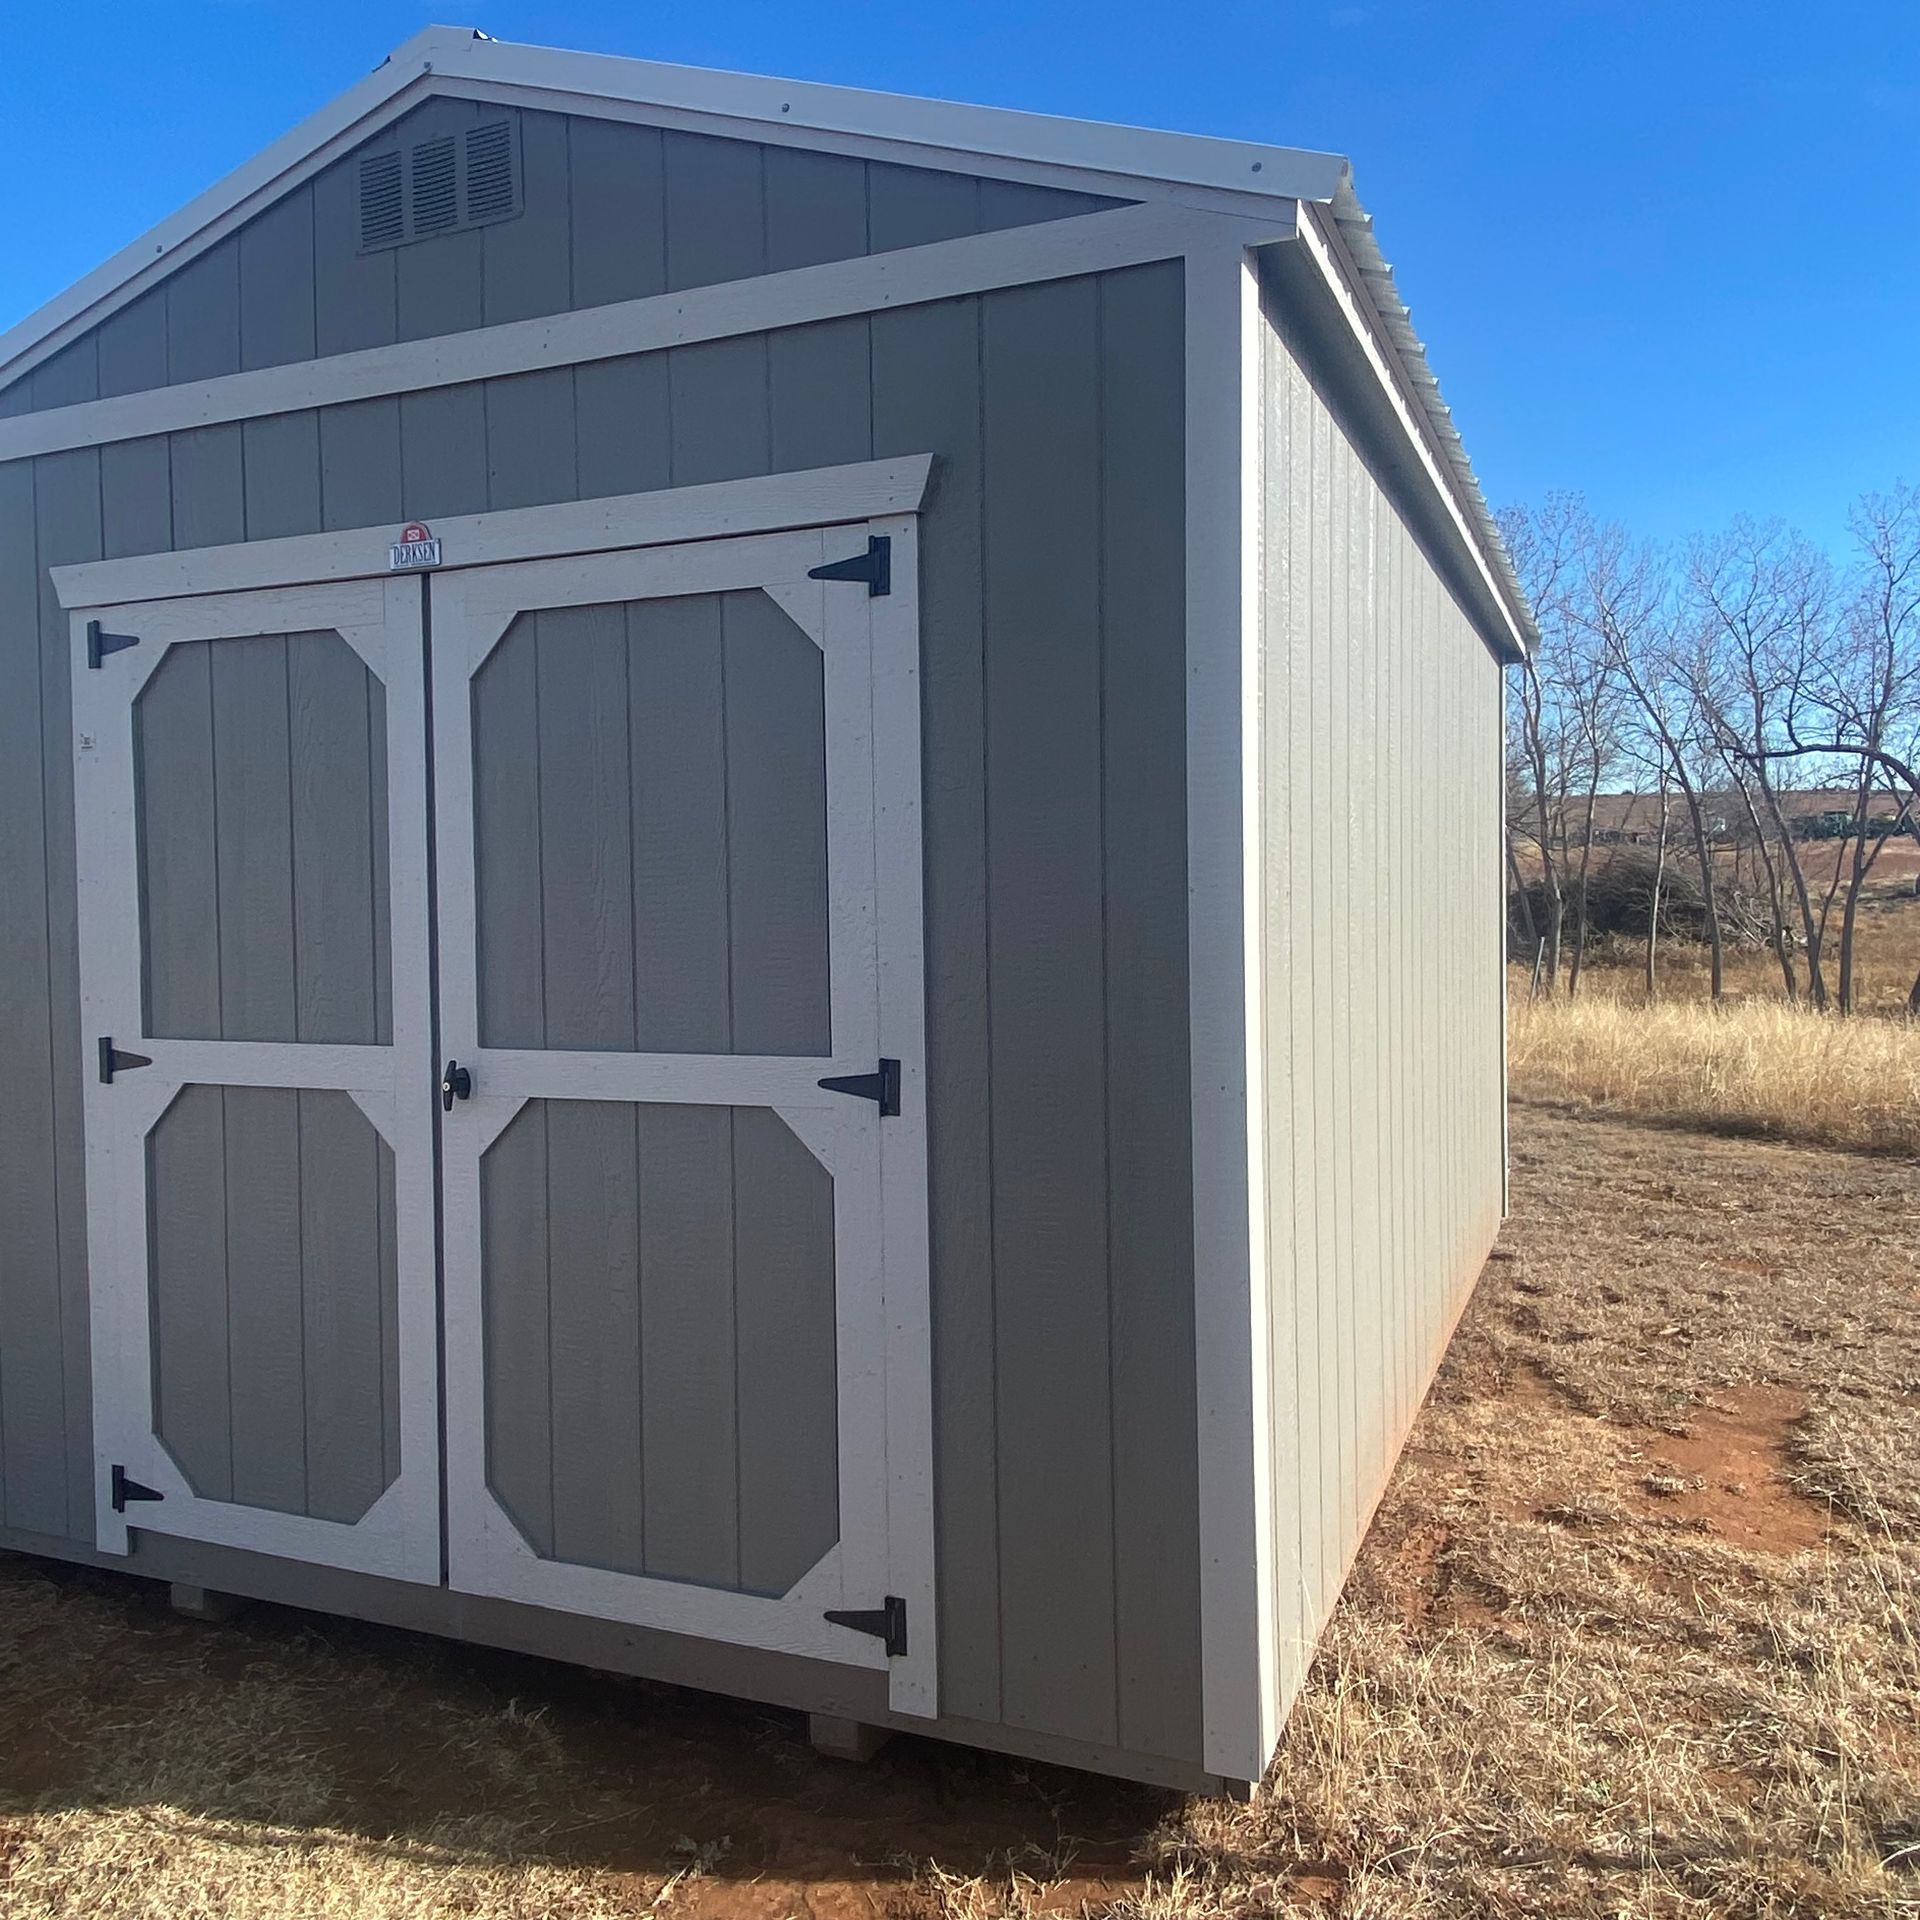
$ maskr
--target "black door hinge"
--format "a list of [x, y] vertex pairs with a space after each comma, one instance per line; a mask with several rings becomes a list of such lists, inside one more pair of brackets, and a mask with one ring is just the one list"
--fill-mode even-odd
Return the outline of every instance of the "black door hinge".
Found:
[[816, 1084], [823, 1090], [868, 1099], [878, 1103], [882, 1116], [898, 1116], [901, 1110], [901, 1064], [899, 1060], [882, 1058], [876, 1072], [871, 1074], [822, 1078]]
[[823, 1617], [830, 1623], [882, 1639], [889, 1657], [904, 1657], [908, 1650], [906, 1603], [902, 1597], [886, 1596], [882, 1608], [871, 1610], [827, 1610]]
[[808, 578], [826, 581], [865, 582], [870, 598], [891, 594], [891, 542], [888, 536], [869, 536], [867, 552], [809, 569]]
[[116, 1513], [124, 1512], [129, 1503], [162, 1501], [165, 1497], [162, 1493], [130, 1478], [122, 1466], [116, 1463], [111, 1467], [111, 1506]]
[[101, 1036], [98, 1041], [98, 1064], [99, 1078], [102, 1083], [111, 1084], [116, 1073], [146, 1067], [152, 1064], [151, 1057], [115, 1048], [110, 1036]]
[[87, 662], [90, 669], [99, 669], [107, 655], [136, 646], [139, 642], [137, 636], [106, 633], [99, 621], [89, 621], [86, 630]]

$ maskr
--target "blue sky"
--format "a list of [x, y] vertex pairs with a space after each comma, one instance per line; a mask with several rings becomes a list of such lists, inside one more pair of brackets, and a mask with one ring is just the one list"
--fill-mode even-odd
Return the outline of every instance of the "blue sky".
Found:
[[937, 6], [710, 0], [671, 9], [493, 0], [329, 0], [320, 8], [173, 0], [166, 7], [8, 3], [0, 7], [0, 109], [15, 179], [0, 201], [0, 325], [10, 324], [366, 71], [430, 15], [520, 39], [1333, 149], [1347, 154], [1491, 499], [1502, 504], [1570, 486], [1649, 537], [1675, 538], [1743, 511], [1784, 517], [1837, 542], [1853, 495], [1920, 472], [1920, 0], [1486, 0], [1189, 0], [1177, 7], [1124, 0]]

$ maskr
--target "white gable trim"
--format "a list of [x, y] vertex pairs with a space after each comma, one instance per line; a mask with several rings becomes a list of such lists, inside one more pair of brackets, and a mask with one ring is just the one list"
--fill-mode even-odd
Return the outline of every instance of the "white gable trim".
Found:
[[640, 118], [743, 138], [835, 148], [922, 165], [987, 172], [1121, 197], [1169, 198], [1168, 187], [1189, 187], [1203, 202], [1225, 194], [1238, 203], [1331, 198], [1347, 174], [1346, 160], [1333, 155], [789, 81], [490, 41], [466, 28], [432, 27], [410, 39], [373, 73], [0, 337], [0, 385], [17, 378], [286, 193], [431, 95], [445, 93], [606, 117]]
[[438, 66], [443, 75], [545, 91], [588, 103], [679, 109], [729, 123], [736, 137], [759, 138], [763, 128], [800, 128], [814, 134], [859, 136], [884, 142], [925, 164], [969, 164], [984, 156], [1099, 177], [1113, 194], [1156, 183], [1222, 189], [1269, 198], [1330, 200], [1348, 171], [1344, 157], [1310, 151], [809, 83], [472, 38]]
[[1263, 189], [1253, 192], [1162, 180], [850, 132], [815, 129], [785, 118], [779, 122], [753, 121], [672, 105], [575, 94], [504, 82], [443, 76], [433, 88], [434, 94], [531, 111], [577, 115], [856, 158], [1130, 200], [1170, 202], [1215, 211], [1248, 213], [1256, 217], [1271, 212], [1277, 197]]
[[159, 279], [199, 255], [265, 207], [400, 116], [427, 95], [436, 55], [448, 30], [431, 30], [406, 43], [385, 64], [15, 326], [0, 334], [0, 382], [8, 382], [56, 353], [79, 333], [100, 323]]
[[[1336, 224], [1364, 225], [1344, 158], [1321, 153], [626, 59], [493, 42], [469, 29], [432, 27], [408, 41], [370, 76], [0, 338], [0, 388], [42, 362], [282, 196], [430, 96], [439, 94], [653, 123], [995, 176], [1251, 218], [1293, 230], [1298, 205], [1327, 207], [1326, 227], [1298, 220], [1297, 233], [1363, 347], [1499, 612], [1501, 651], [1523, 652], [1533, 637], [1532, 621], [1384, 262], [1371, 250], [1370, 285], [1358, 289], [1343, 271], [1329, 236]], [[58, 410], [57, 443], [126, 430], [82, 406]], [[232, 405], [244, 389], [214, 382], [223, 403]]]
[[1131, 205], [1105, 211], [550, 315], [0, 418], [0, 463], [61, 451], [636, 354], [1180, 257], [1193, 245], [1224, 236], [1243, 246], [1282, 240], [1294, 231], [1290, 207], [1273, 208], [1266, 219], [1237, 218], [1166, 205]]
[[1379, 337], [1372, 304], [1355, 291], [1318, 219], [1310, 215], [1299, 220], [1293, 239], [1313, 264], [1387, 402], [1406, 446], [1435, 495], [1500, 626], [1487, 637], [1507, 664], [1525, 657], [1532, 636], [1522, 610], [1516, 606], [1510, 582], [1500, 576], [1477, 527], [1470, 520], [1470, 504], [1462, 499], [1458, 479], [1434, 444], [1431, 415], [1408, 394], [1404, 363]]

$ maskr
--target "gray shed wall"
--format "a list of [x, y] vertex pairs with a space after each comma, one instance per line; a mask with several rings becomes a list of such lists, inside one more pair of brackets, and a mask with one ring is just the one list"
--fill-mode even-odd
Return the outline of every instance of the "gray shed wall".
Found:
[[1262, 501], [1260, 647], [1265, 1103], [1273, 1404], [1273, 1515], [1280, 1707], [1291, 1701], [1430, 1378], [1497, 1230], [1503, 1206], [1504, 1132], [1500, 669], [1379, 477], [1367, 436], [1328, 396], [1336, 388], [1276, 300], [1268, 298], [1258, 370]]
[[[929, 450], [939, 457], [923, 528], [924, 755], [937, 1473], [945, 1726], [1169, 1778], [1199, 1769], [1199, 1622], [1188, 1108], [1184, 751], [1182, 277], [1167, 264], [601, 363], [44, 457], [0, 468], [0, 1068], [10, 1094], [0, 1117], [0, 1540], [83, 1545], [92, 1527], [67, 635], [46, 571], [64, 562], [550, 502]], [[528, 213], [518, 222], [362, 258], [327, 240], [347, 200], [326, 175], [0, 396], [9, 413], [772, 268], [1087, 208], [1072, 196], [597, 123], [527, 115]], [[616, 1634], [513, 1609], [328, 1575], [332, 1605], [598, 1660]], [[763, 1656], [680, 1656], [623, 1629], [626, 1664], [818, 1705], [822, 1685]], [[131, 1566], [272, 1592], [273, 1569], [155, 1537]], [[635, 174], [578, 161], [583, 150], [669, 155], [686, 142], [686, 167], [669, 158], [663, 227], [623, 209]], [[675, 228], [673, 191], [708, 166], [710, 191]], [[698, 235], [699, 263], [675, 269], [675, 232]], [[883, 1718], [851, 1683], [836, 1698]]]
[[[0, 414], [23, 412], [567, 311], [1081, 214], [1122, 203], [1076, 192], [581, 116], [525, 111], [445, 97], [424, 102], [0, 393]], [[518, 218], [361, 253], [356, 185], [360, 156], [505, 119], [518, 125], [525, 212]], [[445, 392], [420, 396], [417, 405], [444, 402]]]

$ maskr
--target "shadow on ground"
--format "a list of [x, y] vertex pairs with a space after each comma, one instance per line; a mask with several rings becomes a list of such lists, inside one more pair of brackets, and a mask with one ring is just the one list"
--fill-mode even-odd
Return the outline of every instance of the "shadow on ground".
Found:
[[88, 1845], [129, 1846], [110, 1810], [126, 1809], [156, 1842], [303, 1852], [322, 1839], [341, 1883], [393, 1866], [565, 1871], [623, 1895], [609, 1910], [645, 1911], [671, 1882], [674, 1912], [863, 1914], [933, 1909], [943, 1878], [1028, 1876], [1067, 1909], [1125, 1893], [1138, 1878], [1138, 1845], [1175, 1801], [1164, 1792], [901, 1736], [865, 1767], [816, 1756], [798, 1714], [262, 1604], [217, 1627], [175, 1617], [161, 1585], [0, 1555], [0, 1888], [29, 1816], [36, 1836], [70, 1825], [63, 1877]]

